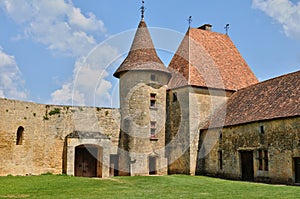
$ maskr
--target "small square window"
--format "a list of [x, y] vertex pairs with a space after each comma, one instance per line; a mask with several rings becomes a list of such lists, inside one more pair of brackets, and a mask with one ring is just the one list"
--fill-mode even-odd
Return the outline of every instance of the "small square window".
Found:
[[150, 107], [155, 107], [156, 105], [156, 100], [150, 100]]
[[150, 123], [151, 125], [151, 129], [155, 128], [154, 129], [157, 127], [156, 126], [156, 122], [155, 121], [151, 121]]
[[150, 95], [150, 99], [153, 100], [157, 99], [156, 98], [156, 94], [155, 93], [151, 93]]
[[151, 129], [151, 137], [155, 137], [156, 131], [156, 129]]
[[150, 138], [155, 138], [156, 136], [156, 122], [155, 121], [151, 121], [150, 124]]
[[150, 96], [150, 107], [154, 108], [156, 105], [156, 94], [155, 93], [151, 93]]

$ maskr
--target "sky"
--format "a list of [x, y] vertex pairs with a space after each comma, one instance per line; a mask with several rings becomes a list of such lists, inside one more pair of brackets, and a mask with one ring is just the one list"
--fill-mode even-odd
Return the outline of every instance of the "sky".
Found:
[[[133, 36], [141, 17], [140, 10], [142, 0], [0, 0], [0, 97], [49, 104], [80, 105], [108, 107], [118, 106], [118, 81], [112, 75], [128, 52]], [[192, 16], [191, 27], [198, 27], [207, 23], [212, 24], [215, 32], [225, 33], [224, 26], [230, 24], [228, 34], [256, 76], [261, 81], [299, 70], [300, 66], [300, 1], [296, 0], [206, 0], [145, 0], [145, 20], [149, 28], [159, 55], [167, 67], [172, 56], [188, 28], [188, 17]]]

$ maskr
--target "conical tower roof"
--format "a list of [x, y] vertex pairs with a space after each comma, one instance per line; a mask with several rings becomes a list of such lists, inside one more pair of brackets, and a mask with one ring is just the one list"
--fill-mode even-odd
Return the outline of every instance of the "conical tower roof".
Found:
[[139, 24], [129, 53], [125, 60], [123, 62], [114, 74], [115, 77], [119, 78], [121, 73], [136, 70], [134, 71], [141, 70], [158, 71], [170, 74], [169, 73], [168, 69], [166, 68], [161, 60], [158, 56], [154, 47], [149, 31], [145, 22], [143, 18]]

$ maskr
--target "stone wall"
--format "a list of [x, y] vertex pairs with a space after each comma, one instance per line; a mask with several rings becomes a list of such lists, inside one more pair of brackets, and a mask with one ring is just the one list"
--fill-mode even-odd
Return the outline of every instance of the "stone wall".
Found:
[[[207, 151], [208, 154], [204, 158], [198, 159], [198, 172], [203, 174], [222, 177], [225, 178], [242, 180], [241, 152], [246, 151], [253, 152], [253, 164], [254, 174], [253, 172], [254, 181], [277, 183], [284, 183], [291, 184], [295, 182], [295, 171], [293, 158], [300, 157], [300, 117], [294, 117], [292, 118], [286, 118], [267, 121], [256, 122], [229, 127], [226, 127], [222, 129], [216, 129], [201, 131], [201, 136], [199, 149], [209, 145], [209, 134], [218, 135], [218, 142], [213, 145], [211, 150]], [[268, 164], [268, 169], [259, 169], [259, 150], [266, 151], [268, 152], [267, 158]], [[222, 161], [220, 159], [220, 152], [222, 152]], [[220, 165], [222, 163], [222, 170]]]
[[[168, 92], [167, 103], [167, 127], [166, 132], [168, 152], [167, 154], [169, 163], [169, 173], [182, 173], [191, 175], [195, 175], [198, 152], [197, 154], [198, 149], [199, 131], [207, 122], [212, 114], [223, 105], [232, 93], [227, 91], [195, 87], [185, 87], [177, 89]], [[172, 99], [176, 96], [177, 100]]]
[[[48, 172], [58, 174], [66, 171], [66, 136], [75, 131], [88, 131], [92, 132], [97, 131], [109, 136], [111, 145], [110, 153], [117, 153], [119, 130], [119, 123], [120, 117], [118, 109], [96, 108], [46, 105], [5, 99], [0, 99], [0, 175], [2, 176], [10, 174], [15, 175], [21, 175], [40, 174]], [[24, 128], [23, 136], [20, 143], [17, 144], [17, 131], [20, 126]]]
[[[120, 175], [149, 175], [149, 157], [153, 157], [156, 158], [156, 173], [161, 175], [167, 173], [167, 165], [165, 155], [165, 138], [166, 104], [166, 85], [169, 80], [169, 76], [164, 73], [152, 71], [130, 71], [120, 75], [120, 90], [121, 126], [120, 151]], [[154, 122], [155, 135], [151, 136], [151, 122]], [[155, 105], [151, 107], [151, 95], [154, 94]], [[151, 80], [151, 75], [155, 75], [155, 80]]]

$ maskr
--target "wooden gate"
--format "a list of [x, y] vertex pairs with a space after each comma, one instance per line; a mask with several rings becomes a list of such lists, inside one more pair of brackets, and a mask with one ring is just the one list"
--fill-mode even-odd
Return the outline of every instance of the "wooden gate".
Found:
[[83, 146], [79, 146], [75, 148], [75, 176], [86, 177], [97, 177], [97, 168], [98, 160], [97, 162], [98, 152], [98, 148], [94, 147], [89, 147], [87, 148]]

